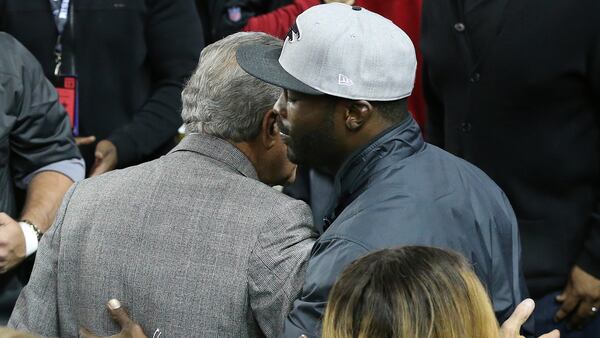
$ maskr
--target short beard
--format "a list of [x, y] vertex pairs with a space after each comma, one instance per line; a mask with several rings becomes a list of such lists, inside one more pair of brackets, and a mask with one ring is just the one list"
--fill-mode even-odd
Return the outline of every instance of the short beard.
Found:
[[334, 135], [334, 123], [333, 114], [328, 116], [319, 129], [313, 131], [296, 137], [290, 135], [288, 147], [288, 157], [291, 162], [298, 164], [306, 165], [311, 167], [325, 169], [332, 163], [332, 161], [340, 156], [338, 142]]

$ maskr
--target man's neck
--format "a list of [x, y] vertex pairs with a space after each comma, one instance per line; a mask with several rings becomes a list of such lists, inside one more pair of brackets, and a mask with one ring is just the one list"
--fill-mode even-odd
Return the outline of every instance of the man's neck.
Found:
[[358, 150], [362, 149], [367, 145], [371, 143], [385, 133], [391, 128], [398, 125], [388, 121], [381, 119], [375, 123], [370, 123], [364, 126], [357, 132], [352, 133], [348, 135], [345, 140], [344, 149], [345, 156], [344, 156], [342, 161], [336, 163], [327, 170], [331, 175], [335, 175], [348, 158], [354, 155]]

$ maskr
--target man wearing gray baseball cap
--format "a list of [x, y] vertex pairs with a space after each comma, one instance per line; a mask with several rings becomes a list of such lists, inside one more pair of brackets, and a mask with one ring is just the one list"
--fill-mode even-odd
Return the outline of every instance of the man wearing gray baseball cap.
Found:
[[490, 294], [497, 317], [502, 322], [508, 318], [514, 308], [527, 295], [520, 267], [520, 246], [516, 219], [506, 196], [483, 172], [467, 162], [423, 141], [419, 128], [407, 110], [407, 99], [413, 88], [416, 65], [415, 50], [408, 36], [390, 21], [365, 9], [339, 4], [315, 6], [300, 15], [291, 29], [282, 48], [263, 45], [249, 45], [238, 50], [237, 59], [242, 68], [252, 75], [284, 89], [275, 107], [279, 117], [279, 126], [288, 147], [288, 155], [293, 162], [314, 167], [334, 175], [334, 193], [323, 224], [317, 224], [322, 234], [312, 250], [301, 296], [295, 303], [285, 323], [283, 337], [296, 338], [303, 334], [309, 337], [319, 337], [321, 320], [330, 288], [346, 266], [359, 257], [377, 249], [409, 245], [424, 245], [452, 249], [467, 257]]

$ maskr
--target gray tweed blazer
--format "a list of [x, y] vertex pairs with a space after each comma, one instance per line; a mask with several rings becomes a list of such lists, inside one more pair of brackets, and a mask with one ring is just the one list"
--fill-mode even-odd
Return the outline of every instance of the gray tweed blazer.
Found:
[[248, 159], [230, 143], [208, 135], [194, 134], [188, 136], [169, 154], [157, 160], [83, 181], [68, 191], [54, 224], [41, 241], [30, 282], [21, 294], [8, 326], [46, 336], [77, 337], [80, 325], [104, 337], [119, 332], [105, 309], [106, 300], [115, 297], [127, 306], [134, 320], [140, 323], [150, 337], [159, 329], [162, 337], [274, 337], [279, 334], [285, 317], [302, 286], [305, 264], [316, 236], [312, 230], [309, 206], [280, 193], [257, 180], [257, 174]]

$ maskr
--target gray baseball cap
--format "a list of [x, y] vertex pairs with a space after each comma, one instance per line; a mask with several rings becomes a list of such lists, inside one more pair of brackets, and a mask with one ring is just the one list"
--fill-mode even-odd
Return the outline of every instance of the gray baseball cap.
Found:
[[280, 87], [312, 95], [328, 94], [337, 97], [377, 101], [392, 101], [410, 96], [414, 85], [417, 61], [414, 47], [408, 35], [389, 20], [364, 8], [337, 3], [313, 6], [297, 17], [296, 22], [291, 28], [282, 47], [252, 44], [240, 47], [237, 52], [237, 61], [246, 72], [264, 81]]

